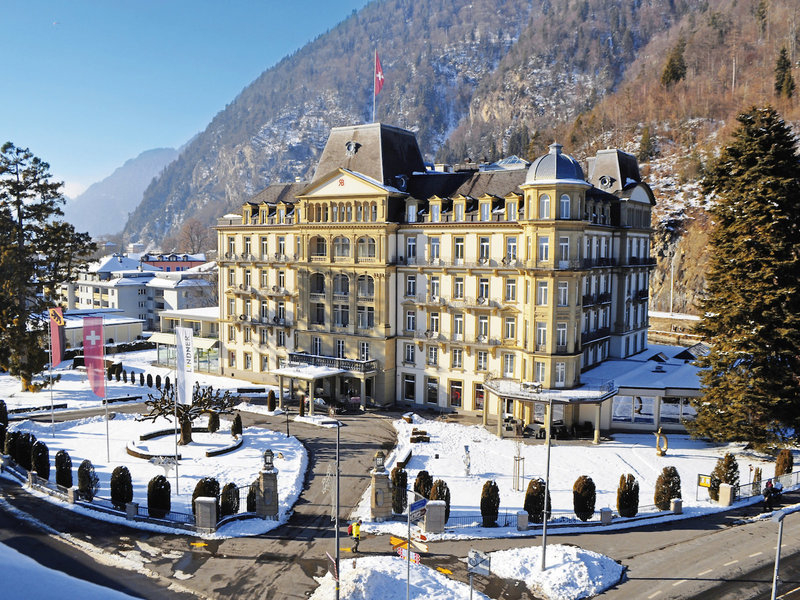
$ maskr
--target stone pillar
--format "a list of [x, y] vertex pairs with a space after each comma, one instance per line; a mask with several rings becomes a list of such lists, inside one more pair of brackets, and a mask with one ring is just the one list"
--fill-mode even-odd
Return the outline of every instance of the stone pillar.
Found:
[[488, 424], [488, 405], [490, 393], [484, 385], [484, 393], [482, 413], [482, 424], [485, 428]]
[[284, 409], [284, 395], [283, 376], [279, 374], [278, 378], [279, 382], [279, 392], [278, 399], [279, 405], [278, 403], [279, 408]]
[[525, 511], [518, 511], [516, 515], [517, 517], [517, 531], [527, 531], [529, 526], [529, 514]]
[[721, 506], [731, 506], [735, 499], [735, 489], [731, 484], [721, 483], [719, 490], [719, 497], [718, 504]]
[[268, 471], [262, 469], [259, 473], [258, 482], [258, 493], [256, 497], [256, 513], [262, 518], [277, 518], [278, 512], [278, 496], [277, 469], [274, 468]]
[[600, 519], [602, 525], [610, 525], [612, 522], [612, 517], [613, 517], [611, 509], [607, 508], [601, 508], [600, 511]]
[[502, 437], [503, 418], [502, 399], [498, 394], [496, 403], [497, 411], [497, 417], [496, 434], [498, 437]]
[[78, 488], [72, 485], [67, 491], [67, 500], [69, 504], [75, 504], [78, 497]]
[[446, 503], [442, 500], [433, 500], [427, 502], [423, 530], [428, 533], [440, 533], [444, 531], [445, 521]]
[[386, 469], [378, 470], [373, 469], [371, 473], [371, 514], [374, 521], [381, 522], [392, 516], [392, 501], [389, 475]]
[[360, 380], [360, 404], [362, 411], [366, 409], [366, 378], [363, 376]]
[[314, 416], [315, 384], [316, 380], [312, 379], [309, 382], [309, 395], [308, 393], [309, 401], [309, 416]]
[[138, 512], [139, 504], [135, 502], [130, 502], [126, 504], [126, 520], [134, 520], [138, 516]]
[[682, 499], [678, 498], [674, 498], [670, 500], [670, 509], [673, 514], [682, 514]]
[[595, 420], [594, 427], [593, 444], [600, 444], [600, 432], [601, 410], [601, 404], [598, 403], [595, 408]]
[[212, 532], [216, 530], [218, 517], [217, 512], [217, 499], [214, 497], [198, 497], [195, 501], [195, 525], [199, 530], [207, 532]]

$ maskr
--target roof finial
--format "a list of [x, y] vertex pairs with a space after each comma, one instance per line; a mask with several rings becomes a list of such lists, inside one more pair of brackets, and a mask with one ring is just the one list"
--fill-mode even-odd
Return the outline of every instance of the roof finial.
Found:
[[549, 146], [550, 152], [550, 153], [555, 154], [561, 154], [562, 145], [556, 142], [555, 142]]

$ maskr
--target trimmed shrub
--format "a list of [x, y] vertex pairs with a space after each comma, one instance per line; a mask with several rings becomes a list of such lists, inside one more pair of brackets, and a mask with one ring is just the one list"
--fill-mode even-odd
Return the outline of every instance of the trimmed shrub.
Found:
[[674, 497], [678, 499], [682, 498], [681, 491], [681, 483], [680, 476], [677, 470], [674, 466], [663, 467], [662, 473], [657, 478], [654, 495], [654, 504], [661, 510], [669, 510], [671, 501]]
[[0, 424], [0, 448], [0, 452], [4, 452], [5, 446], [5, 442], [7, 430], [7, 426], [5, 424], [1, 423]]
[[271, 389], [268, 393], [267, 399], [268, 411], [274, 412], [276, 408], [276, 393]]
[[161, 390], [162, 384], [162, 379], [160, 374], [157, 374], [155, 378], [155, 385], [156, 389]]
[[480, 508], [484, 527], [496, 527], [499, 512], [500, 498], [499, 489], [495, 481], [491, 480], [483, 484], [480, 503]]
[[17, 455], [15, 459], [18, 465], [28, 471], [32, 470], [31, 455], [33, 446], [37, 441], [35, 436], [30, 433], [22, 433], [18, 439], [16, 447], [16, 451]]
[[305, 406], [306, 402], [305, 398], [301, 396], [299, 400], [299, 416], [304, 418], [305, 414]]
[[756, 467], [753, 472], [753, 494], [757, 495], [761, 493], [762, 470], [761, 467]]
[[8, 423], [8, 416], [6, 403], [0, 398], [0, 424], [4, 425], [7, 429]]
[[19, 438], [20, 434], [17, 430], [13, 430], [6, 433], [4, 444], [4, 453], [11, 458], [16, 461], [17, 445]]
[[433, 485], [433, 479], [427, 471], [424, 470], [419, 472], [415, 480], [414, 486], [413, 488], [416, 493], [428, 499], [430, 499], [431, 490]]
[[124, 511], [126, 504], [132, 501], [133, 497], [133, 492], [131, 476], [127, 467], [123, 466], [116, 466], [112, 472], [110, 482], [111, 500], [114, 507]]
[[163, 518], [171, 509], [171, 486], [165, 475], [158, 475], [149, 480], [147, 491], [147, 504], [149, 516], [155, 518]]
[[220, 497], [220, 517], [237, 514], [240, 507], [238, 487], [233, 483], [228, 483], [223, 488]]
[[241, 417], [239, 413], [236, 413], [232, 422], [231, 429], [231, 436], [241, 436], [243, 432], [242, 423]]
[[123, 370], [122, 373], [122, 378], [124, 383], [128, 383], [128, 374], [126, 370]]
[[72, 467], [72, 463], [71, 458], [67, 451], [62, 449], [57, 452], [55, 456], [55, 468], [56, 484], [65, 488], [71, 488], [73, 484]]
[[246, 499], [246, 508], [247, 512], [254, 513], [257, 509], [257, 495], [259, 492], [259, 486], [258, 481], [255, 481], [249, 485], [248, 493]]
[[107, 379], [108, 381], [112, 381], [113, 377], [113, 365], [110, 365], [107, 369]]
[[37, 441], [32, 445], [31, 458], [32, 467], [39, 477], [48, 480], [50, 472], [49, 450], [46, 444], [41, 441]]
[[80, 496], [88, 501], [93, 499], [99, 487], [99, 479], [90, 460], [86, 459], [80, 463], [78, 470], [78, 492]]
[[714, 501], [718, 501], [720, 485], [724, 483], [736, 486], [739, 481], [739, 473], [738, 464], [732, 453], [727, 453], [724, 457], [719, 459], [711, 473], [709, 491], [709, 495]]
[[392, 494], [392, 509], [394, 513], [399, 514], [403, 513], [407, 505], [407, 496], [408, 476], [406, 470], [396, 465], [391, 472]]
[[[524, 504], [524, 509], [528, 514], [530, 521], [534, 523], [542, 523], [544, 519], [545, 505], [545, 481], [539, 478], [530, 479], [526, 492]], [[548, 514], [552, 510], [550, 494], [548, 489], [547, 496], [547, 510]]]
[[790, 449], [782, 449], [777, 456], [775, 466], [775, 478], [785, 474], [790, 474], [793, 470], [793, 455]]
[[617, 493], [617, 510], [620, 516], [628, 518], [633, 517], [638, 513], [639, 497], [639, 485], [632, 474], [621, 475]]
[[121, 379], [121, 374], [119, 370], [116, 370], [115, 377], [115, 378], [118, 383]]
[[195, 513], [195, 502], [198, 497], [210, 497], [217, 498], [217, 514], [219, 514], [219, 501], [220, 489], [218, 481], [212, 477], [203, 477], [196, 484], [192, 497], [192, 512]]
[[146, 381], [147, 387], [152, 388], [153, 386], [153, 381], [152, 374], [148, 373], [146, 377]]
[[169, 376], [166, 376], [164, 386], [165, 384], [165, 390], [169, 391], [171, 387], [171, 383], [170, 378]]
[[218, 431], [220, 426], [220, 421], [219, 414], [214, 411], [209, 411], [208, 418], [208, 423], [207, 428], [210, 433], [214, 433]]
[[445, 502], [445, 523], [448, 521], [450, 512], [450, 493], [449, 488], [444, 480], [436, 480], [433, 484], [430, 494], [430, 500], [441, 500]]
[[139, 374], [139, 383], [142, 388], [145, 384], [145, 377], [143, 372]]
[[575, 482], [573, 486], [573, 505], [575, 514], [581, 521], [588, 521], [594, 513], [596, 501], [596, 487], [592, 479], [582, 474]]

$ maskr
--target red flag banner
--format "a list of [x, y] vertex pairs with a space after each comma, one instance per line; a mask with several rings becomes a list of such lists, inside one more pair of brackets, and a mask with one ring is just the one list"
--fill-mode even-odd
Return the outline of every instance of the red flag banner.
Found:
[[49, 309], [50, 325], [51, 359], [51, 364], [54, 368], [62, 362], [65, 348], [64, 321], [62, 309], [59, 307]]
[[103, 325], [103, 317], [84, 317], [83, 322], [83, 343], [85, 363], [92, 391], [100, 398], [105, 398], [104, 348]]
[[374, 85], [374, 95], [377, 96], [380, 92], [383, 86], [384, 82], [384, 77], [383, 72], [379, 58], [377, 52], [375, 54], [375, 62]]

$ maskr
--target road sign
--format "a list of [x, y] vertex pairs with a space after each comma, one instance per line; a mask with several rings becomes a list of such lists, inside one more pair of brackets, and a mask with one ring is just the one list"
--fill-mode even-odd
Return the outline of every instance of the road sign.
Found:
[[[390, 536], [390, 543], [395, 550], [398, 548], [407, 548], [408, 542], [405, 538], [401, 538], [394, 536]], [[421, 552], [428, 552], [428, 545], [421, 541], [416, 540], [412, 538], [411, 544], [414, 548]]]
[[339, 578], [336, 568], [336, 562], [334, 558], [326, 551], [326, 555], [329, 561], [329, 570], [337, 582]]
[[413, 513], [414, 512], [424, 508], [426, 505], [428, 501], [428, 500], [424, 498], [412, 503], [409, 507], [409, 511]]
[[468, 572], [471, 573], [485, 576], [489, 576], [490, 572], [490, 559], [489, 555], [474, 549], [471, 549], [468, 554], [467, 560]]
[[[395, 550], [403, 560], [407, 560], [408, 556], [407, 553], [407, 549], [400, 547]], [[418, 553], [411, 551], [410, 560], [416, 564], [420, 564], [420, 556]]]
[[697, 487], [711, 488], [711, 475], [698, 474], [697, 479]]

